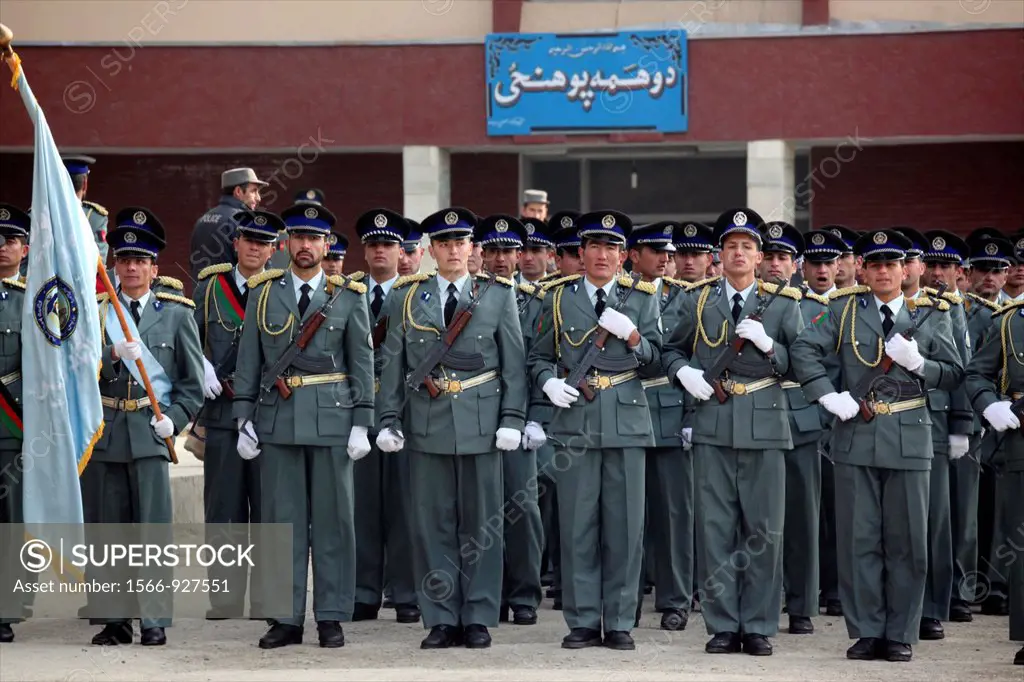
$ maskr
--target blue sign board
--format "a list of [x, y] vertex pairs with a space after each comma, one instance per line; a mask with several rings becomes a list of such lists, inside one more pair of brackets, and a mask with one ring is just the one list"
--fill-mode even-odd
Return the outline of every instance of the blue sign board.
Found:
[[489, 34], [486, 39], [487, 117], [488, 134], [492, 136], [616, 131], [683, 132], [687, 131], [687, 44], [684, 30], [664, 31], [631, 31], [607, 34]]

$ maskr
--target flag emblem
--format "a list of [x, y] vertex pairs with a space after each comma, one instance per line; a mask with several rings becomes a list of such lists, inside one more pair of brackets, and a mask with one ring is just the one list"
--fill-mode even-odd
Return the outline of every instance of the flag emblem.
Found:
[[74, 333], [78, 322], [79, 308], [75, 293], [67, 282], [57, 277], [52, 277], [43, 284], [34, 299], [34, 312], [36, 322], [48, 343], [57, 347]]

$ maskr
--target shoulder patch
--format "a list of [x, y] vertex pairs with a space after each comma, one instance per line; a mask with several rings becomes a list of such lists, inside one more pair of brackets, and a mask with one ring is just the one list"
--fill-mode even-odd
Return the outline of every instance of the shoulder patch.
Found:
[[328, 277], [328, 281], [335, 286], [343, 286], [363, 296], [367, 291], [366, 285], [359, 282], [353, 281], [349, 278], [336, 275], [332, 275]]
[[417, 273], [414, 274], [403, 276], [398, 279], [393, 286], [393, 288], [400, 288], [416, 282], [421, 282], [429, 280], [434, 275], [431, 273]]
[[108, 210], [100, 204], [91, 201], [83, 200], [83, 205], [87, 205], [98, 213], [103, 216], [108, 216]]
[[856, 285], [839, 289], [831, 293], [828, 297], [830, 301], [835, 300], [842, 297], [871, 292], [870, 287], [863, 285]]
[[[798, 301], [802, 300], [803, 294], [799, 289], [793, 287], [785, 286], [780, 293], [783, 296], [791, 298]], [[773, 294], [778, 291], [778, 286], [774, 283], [758, 280], [758, 286], [761, 291]]]
[[546, 291], [557, 286], [563, 286], [566, 284], [582, 279], [583, 275], [579, 274], [558, 277], [541, 283], [543, 290]]
[[993, 311], [1001, 310], [998, 304], [983, 298], [973, 293], [969, 292], [965, 295], [973, 302], [979, 304]]
[[824, 305], [828, 305], [829, 301], [829, 297], [824, 295], [818, 294], [811, 291], [808, 291], [803, 294], [804, 298], [806, 298], [815, 301]]
[[231, 271], [233, 269], [233, 265], [229, 263], [222, 263], [209, 266], [205, 268], [198, 273], [198, 279], [203, 280], [215, 274], [217, 274]]
[[1012, 310], [1024, 309], [1024, 300], [1010, 302], [999, 308], [999, 310], [993, 313], [993, 317], [997, 316], [1002, 315]]
[[9, 278], [3, 278], [2, 281], [3, 285], [16, 289], [23, 291], [27, 290], [26, 289], [26, 284], [19, 279]]
[[194, 302], [186, 297], [168, 293], [158, 292], [155, 295], [158, 300], [169, 301], [178, 303], [194, 309], [196, 307]]
[[255, 288], [261, 284], [268, 281], [279, 278], [285, 275], [286, 271], [283, 269], [270, 269], [249, 278], [247, 285], [250, 290]]
[[158, 276], [155, 281], [155, 284], [166, 287], [175, 289], [179, 291], [183, 291], [183, 285], [182, 281], [172, 277], [166, 276]]
[[352, 281], [358, 282], [362, 281], [366, 275], [366, 273], [362, 271], [357, 271], [347, 276]]
[[688, 292], [703, 286], [715, 283], [722, 279], [721, 275], [705, 278], [692, 283], [688, 283], [684, 284]]

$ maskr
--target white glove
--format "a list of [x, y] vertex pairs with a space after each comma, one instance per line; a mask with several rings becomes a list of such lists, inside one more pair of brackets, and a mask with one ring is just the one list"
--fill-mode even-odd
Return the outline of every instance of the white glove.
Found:
[[949, 434], [949, 457], [952, 461], [965, 456], [969, 449], [969, 441], [968, 436], [960, 434]]
[[613, 309], [606, 308], [599, 317], [598, 324], [603, 328], [613, 335], [625, 341], [627, 341], [637, 328], [635, 324], [625, 315]]
[[840, 393], [832, 392], [820, 397], [818, 401], [823, 407], [842, 421], [848, 421], [857, 415], [859, 411], [859, 404], [852, 397], [848, 391]]
[[150, 423], [155, 433], [159, 438], [164, 439], [171, 437], [174, 432], [174, 426], [172, 421], [167, 415], [163, 414], [158, 421], [155, 415], [153, 417]]
[[918, 345], [916, 340], [908, 340], [901, 334], [896, 334], [885, 343], [885, 352], [896, 363], [913, 372], [916, 372], [924, 366], [924, 357], [919, 353]]
[[239, 455], [246, 460], [251, 460], [257, 457], [261, 452], [258, 446], [259, 442], [254, 429], [253, 423], [247, 419], [239, 419], [238, 424], [238, 428], [239, 434], [236, 449]]
[[1011, 429], [1020, 428], [1020, 421], [1010, 408], [1011, 404], [1009, 401], [1000, 401], [989, 405], [983, 412], [983, 416], [996, 431], [1001, 432]]
[[756, 320], [744, 319], [736, 326], [736, 332], [738, 336], [747, 340], [754, 344], [762, 353], [768, 353], [773, 348], [774, 342], [766, 333], [762, 322]]
[[546, 443], [547, 437], [541, 425], [536, 422], [531, 421], [526, 423], [525, 429], [523, 434], [522, 443], [523, 450], [537, 450]]
[[502, 451], [511, 451], [520, 447], [521, 440], [522, 436], [521, 432], [515, 429], [502, 427], [497, 430], [496, 435], [496, 447]]
[[113, 345], [114, 351], [121, 361], [126, 362], [134, 362], [142, 357], [142, 344], [138, 341], [130, 341], [121, 340]]
[[715, 393], [712, 387], [705, 379], [701, 370], [687, 366], [684, 366], [677, 372], [676, 377], [685, 389], [695, 398], [702, 401], [708, 400]]
[[223, 388], [219, 379], [217, 378], [215, 369], [211, 363], [204, 356], [203, 360], [204, 364], [204, 378], [203, 393], [206, 398], [212, 400], [218, 397], [221, 393]]
[[368, 438], [368, 429], [364, 426], [352, 426], [347, 448], [348, 455], [353, 460], [358, 460], [366, 456], [370, 452], [371, 448]]
[[548, 379], [542, 387], [542, 391], [546, 394], [552, 403], [557, 406], [563, 408], [568, 408], [579, 398], [579, 391], [575, 388], [567, 385], [564, 379], [552, 377]]
[[376, 439], [376, 444], [381, 451], [390, 453], [400, 451], [404, 446], [404, 436], [401, 431], [388, 428], [379, 432]]
[[683, 450], [687, 451], [692, 449], [692, 428], [688, 427], [682, 429], [680, 436]]

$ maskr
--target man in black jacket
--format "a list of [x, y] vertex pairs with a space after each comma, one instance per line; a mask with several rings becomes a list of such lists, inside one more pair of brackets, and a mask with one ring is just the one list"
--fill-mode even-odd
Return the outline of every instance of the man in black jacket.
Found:
[[223, 172], [221, 178], [222, 194], [218, 203], [201, 216], [194, 226], [190, 242], [190, 268], [192, 281], [197, 281], [199, 272], [209, 266], [221, 263], [234, 263], [233, 239], [236, 233], [237, 226], [234, 216], [241, 211], [257, 209], [261, 199], [259, 192], [269, 184], [259, 180], [252, 168], [235, 168]]

